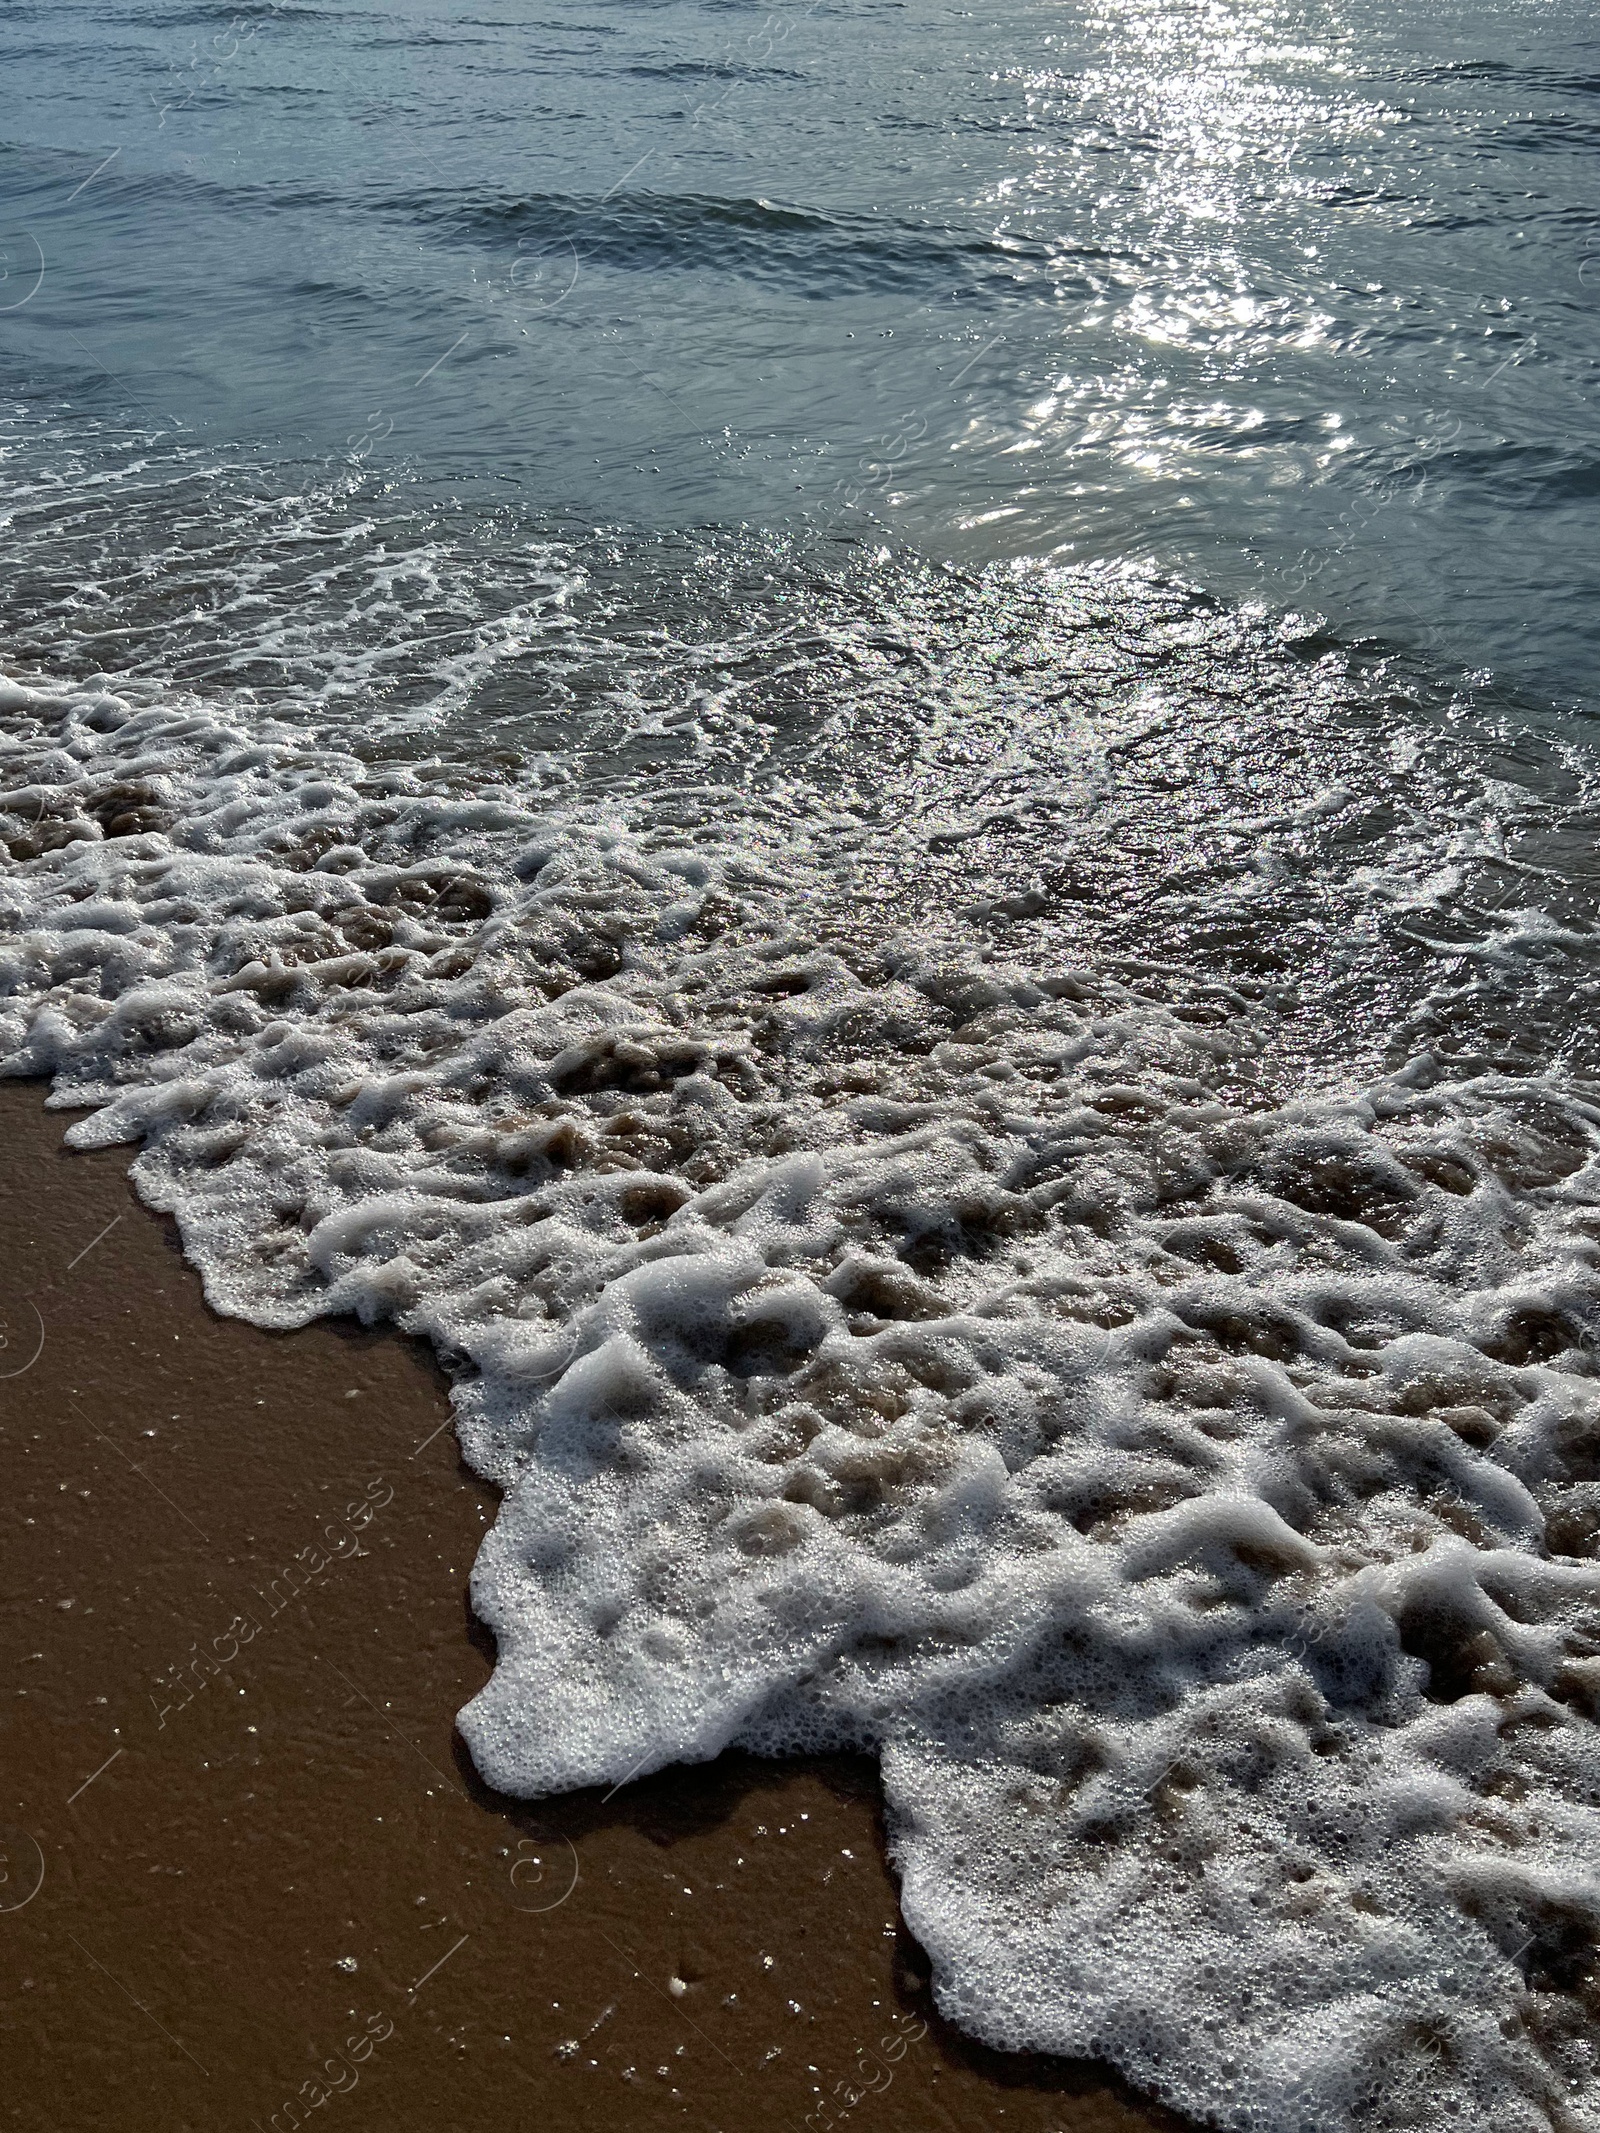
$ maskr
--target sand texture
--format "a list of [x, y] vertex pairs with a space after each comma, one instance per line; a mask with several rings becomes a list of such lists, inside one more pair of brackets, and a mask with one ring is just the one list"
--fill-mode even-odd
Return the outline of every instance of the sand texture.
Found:
[[827, 2127], [1080, 2133], [1175, 2125], [1090, 2069], [983, 2052], [938, 2021], [886, 1867], [874, 1766], [842, 1758], [780, 1767], [740, 1757], [530, 1809], [484, 1789], [454, 1735], [454, 1715], [490, 1670], [464, 1591], [493, 1497], [459, 1462], [437, 1369], [423, 1346], [334, 1322], [279, 1336], [210, 1314], [166, 1224], [133, 1198], [123, 1152], [68, 1154], [34, 1083], [0, 1088], [0, 1453], [5, 1530], [0, 2026], [5, 2030], [3, 2123], [29, 2133], [291, 2127], [473, 2128]]

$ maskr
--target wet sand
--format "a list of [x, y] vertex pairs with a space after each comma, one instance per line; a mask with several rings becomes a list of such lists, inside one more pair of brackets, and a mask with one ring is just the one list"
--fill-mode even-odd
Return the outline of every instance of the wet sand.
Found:
[[487, 1639], [466, 1608], [466, 1579], [494, 1498], [460, 1463], [440, 1372], [420, 1345], [339, 1322], [280, 1337], [210, 1314], [169, 1224], [139, 1205], [125, 1177], [129, 1151], [72, 1155], [36, 1084], [0, 1084], [0, 1509], [5, 1529], [0, 1764], [1, 2123], [31, 2133], [291, 2127], [459, 2129], [848, 2128], [853, 2133], [1124, 2133], [1179, 2125], [1094, 2069], [979, 2050], [938, 2021], [886, 1867], [875, 1766], [850, 1758], [779, 1766], [739, 1757], [529, 1809], [482, 1787], [454, 1736], [453, 1714], [488, 1675]]

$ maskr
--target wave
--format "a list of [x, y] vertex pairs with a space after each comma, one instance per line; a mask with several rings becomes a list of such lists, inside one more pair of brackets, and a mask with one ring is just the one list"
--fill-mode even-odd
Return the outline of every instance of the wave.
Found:
[[[215, 1308], [277, 1327], [344, 1310], [430, 1337], [447, 1363], [464, 1451], [505, 1496], [471, 1584], [499, 1656], [461, 1731], [489, 1782], [530, 1797], [743, 1747], [877, 1751], [907, 1920], [929, 1951], [944, 2011], [992, 2044], [1105, 2056], [1145, 2088], [1217, 2126], [1530, 2128], [1595, 2122], [1587, 2041], [1600, 1910], [1600, 1433], [1595, 1396], [1600, 1105], [1580, 1066], [1594, 938], [1583, 881], [1560, 869], [1584, 796], [1546, 743], [1481, 749], [1394, 668], [1129, 574], [863, 568], [792, 609], [780, 557], [734, 546], [683, 600], [698, 641], [659, 602], [683, 555], [665, 543], [639, 617], [589, 616], [632, 680], [570, 701], [569, 739], [611, 721], [587, 782], [491, 746], [471, 715], [403, 751], [340, 742], [338, 698], [311, 717], [155, 681], [9, 684], [0, 703], [0, 1059], [82, 1106], [76, 1145], [140, 1142], [138, 1189], [174, 1215]], [[648, 551], [617, 544], [617, 581], [649, 575]]]
[[[949, 293], [951, 274], [967, 277], [993, 270], [1010, 283], [1023, 263], [1046, 264], [1051, 252], [1042, 240], [913, 223], [902, 217], [824, 213], [758, 198], [700, 196], [631, 190], [595, 200], [574, 196], [517, 196], [438, 203], [427, 224], [441, 233], [499, 243], [533, 238], [574, 243], [585, 261], [625, 271], [675, 269], [730, 273], [819, 295], [892, 290]], [[423, 201], [386, 202], [386, 211], [412, 218], [424, 213]]]
[[[587, 265], [624, 272], [694, 271], [730, 274], [814, 296], [890, 291], [945, 295], [992, 277], [997, 295], [1012, 290], [1020, 271], [1042, 269], [1058, 259], [1104, 257], [1093, 246], [1060, 246], [1025, 233], [983, 231], [871, 214], [825, 213], [763, 198], [665, 193], [634, 188], [605, 195], [504, 193], [439, 186], [397, 192], [381, 185], [338, 193], [300, 181], [222, 180], [193, 171], [132, 171], [108, 173], [86, 197], [85, 215], [113, 235], [140, 229], [153, 214], [221, 213], [230, 220], [305, 215], [314, 225], [331, 210], [437, 245], [517, 251], [532, 243], [573, 245]], [[64, 175], [52, 161], [12, 188], [17, 207], [49, 212]]]

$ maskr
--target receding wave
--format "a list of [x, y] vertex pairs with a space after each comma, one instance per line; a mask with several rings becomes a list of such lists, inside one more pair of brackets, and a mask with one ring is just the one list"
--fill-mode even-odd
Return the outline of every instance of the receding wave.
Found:
[[76, 1143], [140, 1142], [139, 1189], [175, 1216], [216, 1308], [282, 1327], [344, 1310], [428, 1336], [449, 1366], [462, 1445], [505, 1498], [472, 1580], [499, 1658], [460, 1725], [486, 1778], [531, 1796], [722, 1751], [857, 1747], [880, 1754], [905, 1907], [950, 2015], [995, 2044], [1103, 2055], [1171, 2102], [1226, 2128], [1536, 2128], [1589, 2122], [1600, 1873], [1600, 1294], [1587, 785], [1557, 743], [1480, 704], [1469, 741], [1456, 694], [1417, 670], [1127, 572], [943, 569], [744, 542], [586, 540], [550, 548], [544, 701], [485, 724], [471, 689], [375, 743], [356, 691], [311, 686], [334, 652], [316, 569], [257, 594], [300, 612], [302, 679], [282, 698], [142, 674], [10, 684], [0, 702], [0, 1058], [91, 1110]]

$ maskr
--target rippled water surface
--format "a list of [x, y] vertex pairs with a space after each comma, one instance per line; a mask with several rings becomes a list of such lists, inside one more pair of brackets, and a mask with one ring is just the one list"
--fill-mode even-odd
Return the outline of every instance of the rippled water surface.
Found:
[[533, 507], [656, 527], [735, 522], [871, 527], [974, 563], [1003, 554], [1146, 559], [1227, 594], [1258, 594], [1585, 702], [1591, 689], [1597, 464], [1593, 405], [1600, 87], [1589, 13], [1569, 0], [1219, 5], [1203, 0], [965, 9], [878, 4], [541, 6], [22, 4], [0, 22], [6, 82], [4, 360], [23, 460], [48, 414], [146, 424], [208, 450], [244, 447], [302, 483], [354, 456]]

